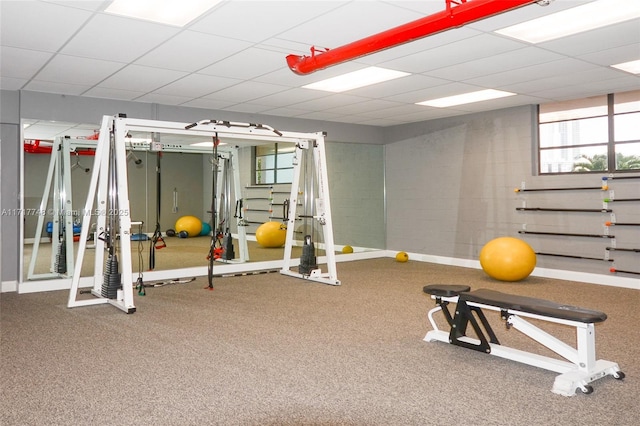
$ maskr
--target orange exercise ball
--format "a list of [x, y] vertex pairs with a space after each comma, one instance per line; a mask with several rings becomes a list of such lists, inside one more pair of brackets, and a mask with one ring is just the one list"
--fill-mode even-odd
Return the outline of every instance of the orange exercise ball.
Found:
[[202, 221], [198, 218], [194, 216], [183, 216], [178, 219], [175, 224], [175, 231], [178, 235], [182, 230], [188, 233], [188, 237], [194, 237], [199, 235], [202, 230]]
[[533, 249], [524, 241], [517, 238], [509, 237], [500, 237], [490, 241], [481, 249], [479, 257], [481, 266], [485, 273], [496, 280], [512, 282], [522, 280], [529, 276], [536, 266], [536, 255]]
[[282, 247], [285, 243], [287, 230], [286, 225], [279, 222], [271, 221], [264, 223], [257, 228], [255, 235], [258, 244], [266, 248], [275, 248]]

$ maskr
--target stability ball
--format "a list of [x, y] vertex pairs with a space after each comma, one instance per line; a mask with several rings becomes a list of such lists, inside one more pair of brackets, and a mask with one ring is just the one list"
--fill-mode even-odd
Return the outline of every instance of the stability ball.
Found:
[[396, 254], [395, 258], [397, 262], [404, 263], [408, 261], [409, 259], [409, 257], [407, 253], [403, 251], [401, 251]]
[[202, 230], [201, 230], [199, 235], [201, 236], [205, 236], [210, 235], [211, 229], [211, 228], [210, 224], [206, 222], [202, 222]]
[[279, 222], [272, 221], [264, 223], [257, 228], [255, 235], [258, 244], [266, 248], [277, 248], [284, 245], [286, 237], [286, 226]]
[[533, 249], [525, 242], [517, 238], [509, 237], [500, 237], [490, 241], [481, 249], [479, 257], [481, 266], [485, 273], [496, 280], [512, 282], [522, 280], [529, 276], [536, 266], [536, 255]]
[[347, 254], [353, 253], [354, 252], [353, 247], [349, 245], [345, 245], [342, 249], [342, 253]]
[[199, 235], [202, 229], [202, 223], [200, 219], [194, 216], [183, 216], [176, 221], [175, 228], [176, 233], [180, 234], [184, 230], [188, 235], [188, 237], [193, 237]]

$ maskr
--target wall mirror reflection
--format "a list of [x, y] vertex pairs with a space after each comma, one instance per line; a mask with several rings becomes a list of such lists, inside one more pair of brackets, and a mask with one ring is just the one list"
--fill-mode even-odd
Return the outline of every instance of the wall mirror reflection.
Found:
[[[293, 143], [234, 139], [230, 141], [220, 138], [217, 162], [214, 158], [212, 138], [192, 135], [132, 131], [127, 134], [126, 164], [131, 220], [136, 224], [132, 229], [132, 270], [144, 272], [206, 267], [213, 226], [230, 233], [232, 254], [218, 261], [239, 263], [273, 261], [283, 258], [283, 245], [278, 241], [287, 231], [279, 226], [267, 231], [263, 224], [282, 224], [286, 217], [292, 184], [295, 147]], [[24, 119], [24, 209], [24, 256], [23, 277], [25, 281], [54, 278], [70, 278], [80, 236], [80, 227], [95, 158], [95, 149], [100, 125], [42, 121]], [[382, 204], [382, 164], [382, 147], [376, 147], [364, 158], [360, 153], [370, 146], [335, 143], [326, 154], [336, 162], [327, 166], [330, 176], [334, 220], [335, 250], [340, 255], [344, 246], [354, 247], [357, 251], [383, 248], [384, 221], [382, 216], [373, 218], [374, 227], [358, 224], [359, 205], [370, 203]], [[322, 251], [323, 236], [314, 225], [314, 181], [306, 177], [303, 167], [303, 177], [298, 184], [298, 217], [294, 233], [296, 241], [292, 255], [300, 256], [306, 235], [311, 235]], [[362, 163], [361, 181], [353, 181], [350, 189], [341, 177], [356, 164], [345, 164], [344, 159], [349, 156], [374, 163]], [[82, 276], [91, 275], [92, 257], [89, 249], [82, 263]], [[358, 186], [380, 184], [380, 197], [370, 192], [358, 194]], [[101, 238], [92, 220], [87, 247], [91, 247], [94, 239]], [[217, 166], [217, 191], [213, 199], [214, 170]], [[218, 207], [212, 211], [212, 202]], [[364, 199], [358, 204], [358, 196]]]

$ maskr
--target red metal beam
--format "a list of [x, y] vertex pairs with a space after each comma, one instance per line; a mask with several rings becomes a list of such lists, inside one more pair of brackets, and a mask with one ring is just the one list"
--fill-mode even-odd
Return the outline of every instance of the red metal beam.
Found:
[[310, 56], [288, 55], [286, 59], [289, 67], [294, 73], [302, 75], [306, 74], [363, 56], [454, 28], [537, 2], [538, 0], [446, 0], [446, 9], [442, 11], [391, 29], [333, 49], [319, 50], [312, 46]]

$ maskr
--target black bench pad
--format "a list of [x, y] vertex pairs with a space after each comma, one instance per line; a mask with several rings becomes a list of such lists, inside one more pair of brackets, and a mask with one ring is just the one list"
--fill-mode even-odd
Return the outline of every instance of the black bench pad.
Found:
[[464, 301], [480, 303], [508, 310], [510, 309], [539, 315], [585, 323], [594, 323], [606, 321], [607, 317], [605, 313], [569, 305], [561, 304], [546, 300], [516, 295], [507, 294], [492, 290], [486, 289], [480, 289], [470, 292], [463, 292], [459, 294], [459, 301]]
[[470, 291], [470, 287], [463, 285], [454, 285], [436, 284], [431, 285], [423, 286], [423, 291], [428, 294], [439, 297], [451, 297], [458, 296], [462, 292], [466, 292]]

